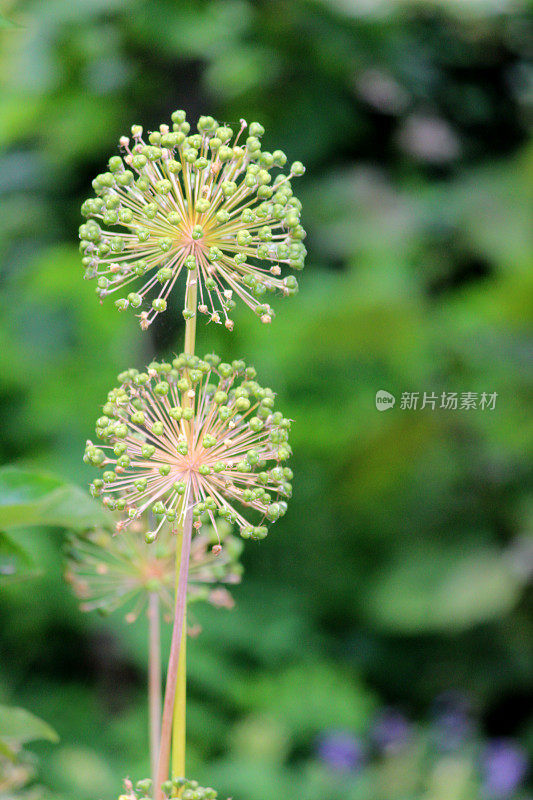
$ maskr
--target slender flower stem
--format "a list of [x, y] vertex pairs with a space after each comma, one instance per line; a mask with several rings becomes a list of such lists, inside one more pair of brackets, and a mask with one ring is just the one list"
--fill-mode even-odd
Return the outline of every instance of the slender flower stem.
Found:
[[186, 321], [184, 352], [187, 354], [194, 355], [195, 345], [196, 323], [196, 312], [198, 285], [198, 281], [197, 268], [189, 273], [187, 282], [185, 303], [187, 311], [195, 315]]
[[165, 694], [164, 700], [161, 733], [161, 742], [155, 790], [156, 800], [164, 800], [161, 785], [168, 779], [170, 756], [173, 715], [179, 665], [182, 635], [185, 628], [185, 616], [187, 585], [193, 517], [191, 507], [186, 513], [183, 525], [183, 531], [180, 566], [173, 624], [173, 628]]
[[[171, 778], [185, 777], [185, 748], [186, 726], [186, 641], [187, 637], [186, 626], [186, 612], [185, 610], [179, 654], [177, 681], [172, 724], [172, 745]], [[182, 525], [177, 537], [176, 550], [176, 585], [179, 586], [179, 578], [181, 566], [184, 529]]]
[[[185, 777], [186, 685], [186, 600], [193, 517], [192, 507], [186, 510], [182, 528], [178, 533], [176, 548], [176, 597], [171, 646], [167, 675], [161, 734], [161, 741], [157, 777], [155, 784], [156, 800], [161, 800], [162, 796], [161, 784], [168, 779], [171, 744], [172, 738], [172, 777]], [[186, 294], [186, 309], [193, 314], [186, 322], [184, 352], [193, 355], [195, 347], [197, 292], [197, 270], [192, 270], [188, 275]], [[192, 424], [188, 437], [192, 439]], [[193, 406], [192, 397], [189, 404]]]
[[160, 611], [158, 594], [154, 592], [149, 595], [148, 609], [149, 631], [149, 684], [148, 688], [149, 700], [149, 716], [150, 750], [152, 781], [156, 780], [157, 769], [160, 740], [161, 702], [161, 664], [160, 641]]

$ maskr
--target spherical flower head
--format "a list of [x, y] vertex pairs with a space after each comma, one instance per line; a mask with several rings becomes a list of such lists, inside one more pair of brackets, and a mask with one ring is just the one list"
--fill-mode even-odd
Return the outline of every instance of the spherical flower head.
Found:
[[[197, 781], [184, 778], [175, 778], [171, 781], [166, 781], [162, 786], [163, 793], [167, 798], [180, 796], [181, 800], [217, 800], [218, 792], [210, 787], [201, 787]], [[119, 796], [117, 800], [151, 800], [153, 793], [152, 780], [147, 778], [137, 782], [134, 789], [133, 782], [127, 778], [124, 782], [124, 793]]]
[[[130, 623], [136, 621], [142, 611], [147, 608], [149, 594], [157, 594], [169, 621], [173, 607], [175, 586], [175, 542], [170, 523], [163, 527], [155, 544], [148, 544], [143, 536], [149, 529], [149, 514], [147, 513], [132, 523], [128, 530], [113, 536], [109, 531], [101, 529], [88, 531], [81, 535], [71, 535], [67, 543], [65, 577], [80, 601], [80, 609], [84, 612], [96, 610], [104, 614], [111, 613], [122, 606], [129, 608], [124, 618]], [[239, 559], [243, 542], [232, 535], [230, 526], [219, 526], [219, 536], [208, 525], [194, 540], [190, 562], [187, 589], [187, 602], [203, 600], [215, 606], [230, 608], [235, 604], [224, 584], [236, 584], [241, 580], [242, 568]], [[198, 625], [190, 627], [189, 633], [197, 632]]]
[[[237, 132], [207, 116], [199, 117], [196, 134], [190, 134], [190, 126], [181, 110], [172, 114], [172, 130], [165, 124], [144, 139], [142, 126], [132, 126], [132, 138], [120, 138], [121, 154], [109, 159], [108, 170], [92, 181], [96, 196], [83, 202], [82, 213], [88, 220], [80, 226], [80, 245], [86, 278], [96, 279], [99, 298], [115, 295], [117, 309], [136, 308], [142, 329], [147, 329], [157, 315], [166, 310], [168, 298], [181, 276], [187, 275], [187, 294], [194, 285], [197, 309], [214, 322], [234, 327], [230, 315], [237, 295], [267, 324], [275, 314], [265, 298], [277, 291], [288, 296], [297, 293], [298, 285], [294, 275], [282, 276], [283, 268], [303, 269], [306, 252], [303, 242], [306, 234], [300, 222], [301, 203], [293, 194], [291, 180], [305, 171], [301, 162], [294, 162], [286, 175], [272, 172], [285, 166], [287, 159], [282, 150], [262, 151], [260, 139], [265, 129], [259, 124], [242, 121]], [[189, 304], [183, 313], [186, 319], [197, 312]]]
[[122, 515], [117, 530], [125, 529], [148, 510], [155, 516], [155, 527], [145, 535], [149, 542], [155, 541], [165, 522], [180, 522], [190, 510], [197, 530], [207, 521], [218, 534], [220, 521], [238, 525], [243, 539], [264, 539], [269, 525], [284, 515], [292, 490], [292, 471], [285, 465], [292, 452], [288, 441], [291, 422], [275, 409], [275, 397], [271, 389], [261, 387], [255, 379], [256, 371], [239, 360], [226, 364], [212, 354], [203, 358], [183, 354], [169, 363], [152, 362], [144, 373], [131, 369], [119, 375], [120, 385], [111, 391], [96, 426], [97, 437], [104, 443], [100, 446], [88, 441], [84, 458], [86, 462], [103, 470], [102, 477], [93, 482], [90, 491], [109, 507]]

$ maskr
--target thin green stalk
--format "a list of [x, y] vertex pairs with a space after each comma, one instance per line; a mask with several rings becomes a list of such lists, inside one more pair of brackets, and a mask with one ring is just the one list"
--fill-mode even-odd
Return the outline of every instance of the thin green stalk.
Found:
[[[171, 778], [185, 777], [185, 748], [186, 726], [186, 641], [187, 637], [186, 624], [186, 609], [185, 609], [179, 654], [177, 680], [172, 723], [172, 741]], [[181, 564], [181, 556], [184, 533], [183, 526], [178, 533], [176, 548], [176, 580], [178, 586]]]
[[149, 594], [148, 609], [149, 631], [149, 677], [148, 681], [149, 707], [150, 756], [152, 780], [156, 780], [159, 749], [160, 743], [161, 703], [161, 664], [160, 641], [160, 617], [159, 598], [157, 593], [153, 592]]
[[[172, 778], [185, 776], [186, 701], [186, 596], [193, 518], [191, 508], [186, 510], [183, 525], [178, 532], [176, 547], [176, 596], [172, 638], [163, 711], [161, 734], [161, 742], [155, 789], [157, 800], [163, 799], [161, 784], [168, 779], [172, 739], [172, 761], [171, 774]], [[195, 348], [197, 292], [197, 273], [195, 269], [188, 274], [186, 293], [186, 309], [193, 314], [186, 322], [184, 352], [193, 355]], [[193, 399], [186, 399], [187, 403], [193, 404]]]
[[162, 784], [168, 779], [169, 769], [174, 710], [182, 636], [185, 629], [185, 617], [187, 582], [189, 563], [193, 516], [191, 508], [186, 511], [183, 527], [183, 531], [179, 573], [173, 624], [173, 628], [162, 717], [161, 738], [155, 793], [156, 800], [163, 800]]
[[193, 313], [192, 317], [186, 321], [185, 337], [184, 352], [190, 355], [194, 355], [195, 346], [196, 324], [197, 288], [197, 282], [198, 280], [197, 271], [196, 269], [188, 273], [185, 303], [187, 311]]

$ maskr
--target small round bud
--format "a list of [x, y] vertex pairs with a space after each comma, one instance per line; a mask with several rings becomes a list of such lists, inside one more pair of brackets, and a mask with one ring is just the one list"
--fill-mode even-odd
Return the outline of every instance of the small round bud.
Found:
[[142, 299], [141, 295], [134, 293], [130, 293], [128, 296], [128, 302], [131, 306], [135, 308], [139, 307], [142, 303]]
[[228, 142], [233, 136], [233, 132], [231, 128], [227, 126], [222, 126], [217, 129], [216, 134], [217, 138], [224, 143]]
[[123, 163], [122, 159], [118, 156], [114, 156], [109, 159], [108, 165], [110, 172], [114, 173], [119, 171], [123, 169]]
[[291, 166], [291, 173], [296, 176], [300, 176], [304, 174], [305, 173], [305, 169], [304, 165], [300, 162], [299, 161], [295, 161]]
[[261, 137], [264, 135], [265, 131], [264, 127], [260, 123], [256, 122], [252, 122], [249, 127], [249, 133], [251, 137]]
[[222, 144], [218, 151], [218, 156], [220, 160], [224, 162], [228, 161], [232, 158], [233, 154], [232, 148], [228, 147]]

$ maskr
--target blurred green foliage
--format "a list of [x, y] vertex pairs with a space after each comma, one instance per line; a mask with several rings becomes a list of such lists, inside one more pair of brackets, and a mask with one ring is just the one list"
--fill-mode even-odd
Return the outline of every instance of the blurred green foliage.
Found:
[[[0, 33], [0, 195], [0, 401], [2, 462], [44, 469], [85, 486], [91, 473], [80, 460], [96, 414], [118, 371], [180, 350], [183, 331], [179, 299], [148, 336], [110, 304], [100, 305], [83, 277], [76, 241], [80, 202], [90, 194], [90, 183], [134, 121], [151, 130], [181, 106], [191, 118], [206, 112], [228, 122], [257, 119], [267, 127], [264, 143], [308, 164], [300, 189], [309, 255], [298, 298], [277, 301], [275, 324], [262, 327], [249, 313], [237, 315], [234, 333], [200, 325], [198, 352], [217, 350], [227, 359], [244, 356], [280, 395], [280, 406], [293, 420], [295, 492], [288, 514], [265, 542], [245, 547], [246, 580], [235, 591], [235, 610], [202, 609], [203, 635], [190, 643], [189, 773], [241, 800], [299, 796], [304, 800], [419, 798], [450, 800], [529, 795], [478, 788], [487, 738], [510, 737], [532, 752], [533, 727], [527, 700], [533, 683], [530, 575], [533, 568], [531, 481], [531, 184], [529, 9], [525, 3], [285, 0], [180, 0], [31, 0], [3, 4]], [[0, 560], [29, 552], [39, 575], [2, 583], [0, 614], [0, 702], [29, 709], [57, 728], [61, 743], [31, 745], [41, 754], [41, 781], [62, 800], [116, 796], [122, 776], [142, 777], [147, 771], [144, 628], [80, 614], [62, 578], [63, 518], [51, 514], [40, 528], [1, 528]], [[469, 696], [477, 726], [455, 747], [434, 744], [434, 699], [452, 690]], [[400, 409], [402, 392], [485, 392], [498, 392], [495, 410]], [[398, 752], [375, 755], [369, 742], [382, 706], [392, 704], [412, 720], [412, 735]], [[364, 760], [341, 769], [319, 750], [320, 737], [337, 728], [363, 742]], [[383, 388], [396, 396], [394, 409], [379, 413], [374, 394]]]

